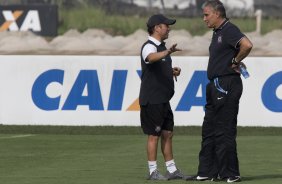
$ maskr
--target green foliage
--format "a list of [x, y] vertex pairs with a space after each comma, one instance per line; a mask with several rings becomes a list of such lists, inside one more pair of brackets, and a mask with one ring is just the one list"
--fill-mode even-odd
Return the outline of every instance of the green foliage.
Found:
[[[59, 14], [60, 17], [59, 34], [63, 34], [70, 29], [76, 29], [82, 32], [90, 28], [102, 29], [112, 35], [128, 35], [133, 33], [138, 29], [142, 29], [146, 30], [146, 22], [149, 15], [144, 15], [144, 17], [132, 16], [113, 15], [105, 13], [102, 9], [97, 8], [91, 6], [87, 7], [83, 7], [74, 9], [60, 9]], [[184, 29], [188, 31], [193, 35], [202, 35], [209, 30], [206, 26], [201, 17], [197, 18], [190, 18], [176, 17], [177, 23], [171, 29]], [[251, 32], [256, 30], [256, 22], [255, 18], [237, 18], [230, 20], [234, 23], [244, 32]], [[267, 19], [262, 19], [262, 34], [265, 34], [275, 29], [282, 29], [282, 21], [278, 19], [271, 18]]]
[[59, 34], [62, 34], [70, 29], [76, 29], [82, 32], [90, 28], [102, 29], [110, 34], [115, 35], [127, 35], [132, 33], [138, 29], [145, 29], [145, 25], [144, 22], [146, 22], [145, 18], [131, 17], [112, 15], [108, 15], [100, 9], [94, 8], [81, 8], [83, 9], [63, 10], [60, 11], [60, 19]]
[[[231, 19], [231, 20], [234, 24], [238, 25], [239, 28], [244, 32], [252, 32], [256, 30], [256, 22], [255, 18], [244, 18], [240, 19], [238, 18], [236, 19]], [[261, 32], [263, 34], [265, 34], [272, 31], [276, 29], [282, 29], [282, 21], [279, 19], [272, 18], [262, 19]]]
[[273, 30], [278, 29], [282, 29], [282, 23], [281, 19], [269, 18], [270, 19], [266, 19], [262, 20], [262, 34], [265, 34]]

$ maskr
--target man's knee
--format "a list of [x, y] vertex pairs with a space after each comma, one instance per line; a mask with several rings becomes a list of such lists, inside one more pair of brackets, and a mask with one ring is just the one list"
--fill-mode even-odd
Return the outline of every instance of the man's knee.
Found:
[[173, 135], [173, 132], [172, 131], [168, 131], [164, 130], [163, 132], [162, 130], [162, 139], [167, 140], [172, 139]]
[[148, 138], [148, 142], [158, 142], [159, 136], [149, 135]]

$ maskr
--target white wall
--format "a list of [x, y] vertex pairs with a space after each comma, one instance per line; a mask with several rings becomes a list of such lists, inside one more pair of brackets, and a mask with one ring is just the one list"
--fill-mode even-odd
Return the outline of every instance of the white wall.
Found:
[[[119, 125], [139, 126], [139, 112], [137, 108], [131, 106], [138, 98], [140, 82], [138, 71], [140, 67], [140, 60], [138, 56], [30, 56], [0, 56], [0, 124], [10, 124], [27, 125], [25, 124], [40, 125]], [[282, 57], [250, 57], [245, 60], [251, 77], [243, 80], [244, 86], [244, 91], [241, 99], [238, 125], [245, 126], [282, 126]], [[207, 81], [205, 73], [209, 57], [173, 57], [173, 65], [182, 67], [182, 73], [175, 85], [176, 92], [171, 102], [174, 113], [176, 125], [201, 125], [204, 114], [203, 107], [205, 99], [203, 90]], [[189, 109], [191, 103], [195, 105]]]

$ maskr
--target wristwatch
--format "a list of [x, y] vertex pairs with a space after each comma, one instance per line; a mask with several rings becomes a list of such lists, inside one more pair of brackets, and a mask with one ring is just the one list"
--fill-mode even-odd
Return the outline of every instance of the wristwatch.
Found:
[[239, 65], [240, 61], [239, 63], [236, 59], [237, 58], [233, 58], [232, 60], [232, 64], [237, 65]]

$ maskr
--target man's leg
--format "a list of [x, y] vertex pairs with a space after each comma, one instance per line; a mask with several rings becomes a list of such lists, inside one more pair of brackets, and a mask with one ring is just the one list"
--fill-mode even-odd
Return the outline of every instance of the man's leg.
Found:
[[199, 154], [199, 158], [198, 175], [199, 176], [211, 178], [216, 178], [217, 176], [218, 171], [217, 168], [215, 150], [215, 131], [213, 126], [213, 122], [209, 121], [205, 121], [203, 122], [202, 131], [202, 137], [201, 150]]
[[158, 136], [148, 135], [147, 146], [147, 153], [148, 161], [156, 161], [157, 157], [158, 141], [159, 137]]
[[230, 93], [228, 93], [227, 98], [224, 104], [224, 107], [221, 108], [218, 114], [217, 120], [218, 134], [221, 136], [217, 136], [217, 141], [216, 139], [217, 144], [216, 153], [219, 161], [219, 165], [220, 171], [219, 170], [220, 177], [225, 178], [236, 176], [240, 176], [239, 167], [237, 152], [236, 138], [237, 130], [237, 118], [239, 106], [239, 102], [242, 92], [242, 82], [240, 77], [232, 77], [226, 78], [223, 82], [232, 84], [231, 87]]
[[173, 173], [177, 170], [176, 165], [173, 158], [172, 143], [173, 132], [172, 131], [168, 131], [164, 130], [162, 131], [161, 140], [161, 147], [165, 162], [167, 169], [169, 173]]
[[149, 135], [148, 136], [147, 145], [147, 149], [148, 165], [150, 174], [149, 175], [148, 180], [167, 180], [167, 178], [165, 177], [158, 171], [157, 166], [157, 154], [158, 144], [159, 136]]
[[150, 174], [156, 170], [157, 170], [157, 157], [158, 141], [159, 137], [158, 136], [148, 135], [147, 146], [147, 154], [149, 170]]
[[163, 130], [161, 136], [161, 148], [164, 158], [164, 159], [166, 162], [171, 160], [173, 159], [172, 146], [172, 141], [173, 133], [170, 131]]
[[164, 130], [162, 131], [161, 140], [161, 147], [165, 162], [167, 168], [167, 172], [165, 176], [170, 180], [177, 179], [182, 179], [186, 180], [188, 176], [186, 176], [178, 169], [177, 168], [173, 158], [172, 142], [173, 132], [171, 131]]
[[157, 159], [158, 141], [161, 134], [161, 124], [162, 126], [159, 116], [159, 105], [153, 105], [149, 104], [145, 106], [141, 106], [140, 116], [141, 118], [141, 126], [144, 133], [148, 136], [147, 139], [147, 149], [146, 147], [148, 163], [149, 171], [149, 175], [148, 180], [168, 180], [162, 175], [161, 175], [157, 168]]
[[204, 178], [210, 179], [216, 177], [217, 177], [217, 172], [218, 174], [217, 167], [215, 153], [215, 138], [214, 117], [215, 113], [214, 111], [214, 107], [213, 100], [212, 99], [214, 94], [214, 90], [215, 90], [212, 82], [211, 82], [207, 85], [206, 90], [206, 97], [207, 103], [205, 106], [205, 114], [204, 121], [202, 127], [202, 137], [201, 150], [199, 154], [199, 159], [198, 174], [196, 175], [203, 177], [202, 179], [205, 180]]
[[165, 163], [167, 170], [166, 175], [165, 175], [169, 180], [178, 179], [186, 179], [186, 176], [178, 169], [177, 168], [173, 158], [173, 153], [172, 142], [173, 134], [174, 120], [172, 111], [169, 103], [166, 103], [164, 107], [164, 117], [164, 122], [163, 129], [161, 133], [161, 147], [162, 153], [164, 157]]

